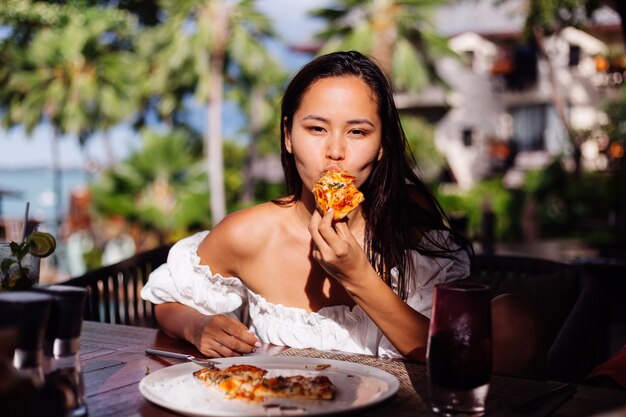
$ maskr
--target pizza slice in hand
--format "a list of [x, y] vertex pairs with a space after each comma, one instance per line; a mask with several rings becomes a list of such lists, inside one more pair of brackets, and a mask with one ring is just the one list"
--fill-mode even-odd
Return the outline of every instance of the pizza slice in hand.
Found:
[[327, 170], [316, 183], [312, 191], [318, 206], [324, 215], [331, 207], [334, 211], [334, 220], [340, 220], [357, 207], [360, 203], [364, 201], [364, 196], [357, 188], [354, 183], [355, 177], [345, 171], [335, 170]]

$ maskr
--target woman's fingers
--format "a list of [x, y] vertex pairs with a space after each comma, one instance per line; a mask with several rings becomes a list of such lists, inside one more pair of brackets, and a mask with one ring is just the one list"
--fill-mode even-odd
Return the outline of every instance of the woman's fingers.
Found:
[[350, 245], [354, 244], [358, 245], [347, 224], [345, 221], [340, 221], [334, 222], [334, 214], [331, 208], [323, 217], [316, 213], [313, 216], [309, 228], [317, 250], [323, 258], [342, 258], [350, 252]]
[[243, 354], [252, 353], [255, 349], [261, 345], [259, 339], [255, 336], [240, 322], [236, 319], [230, 316], [222, 314], [210, 316], [203, 326], [199, 350], [206, 355], [225, 357], [240, 356]]
[[330, 245], [333, 240], [337, 238], [337, 235], [333, 227], [333, 223], [334, 213], [332, 209], [328, 209], [330, 210], [323, 215], [323, 218], [316, 210], [313, 214], [309, 226], [309, 230], [316, 245], [320, 247], [320, 249]]

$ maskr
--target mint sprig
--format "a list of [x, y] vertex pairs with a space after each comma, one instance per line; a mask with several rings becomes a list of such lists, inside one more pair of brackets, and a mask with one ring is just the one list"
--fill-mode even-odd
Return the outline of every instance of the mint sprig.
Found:
[[[27, 238], [24, 242], [20, 243], [13, 241], [9, 243], [12, 257], [7, 257], [0, 262], [0, 271], [4, 277], [1, 283], [0, 288], [4, 290], [9, 289], [17, 290], [24, 289], [28, 289], [32, 287], [33, 283], [28, 277], [30, 269], [22, 264], [24, 257], [28, 254], [30, 249], [34, 244], [34, 242]], [[11, 276], [11, 272], [13, 264], [17, 264], [18, 274], [17, 278]]]

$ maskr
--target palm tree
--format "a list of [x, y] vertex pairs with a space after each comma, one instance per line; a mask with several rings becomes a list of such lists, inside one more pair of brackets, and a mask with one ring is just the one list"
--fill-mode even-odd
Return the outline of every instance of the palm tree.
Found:
[[[248, 51], [244, 45], [235, 49], [242, 58], [256, 55], [256, 59], [242, 60], [241, 72], [238, 83], [238, 88], [229, 90], [229, 97], [238, 104], [248, 118], [248, 127], [246, 131], [249, 136], [249, 142], [244, 160], [243, 173], [243, 185], [239, 201], [239, 205], [246, 206], [253, 204], [256, 186], [256, 179], [253, 172], [254, 163], [263, 155], [279, 152], [279, 146], [275, 139], [277, 134], [276, 129], [276, 110], [279, 106], [279, 101], [282, 95], [282, 87], [287, 78], [287, 73], [271, 54], [266, 51], [256, 49]], [[263, 71], [258, 70], [263, 67]]]
[[[0, 104], [6, 111], [3, 122], [7, 125], [23, 124], [29, 134], [42, 120], [48, 120], [60, 132], [66, 134], [78, 134], [100, 128], [105, 130], [136, 112], [136, 84], [142, 71], [141, 65], [123, 45], [134, 32], [136, 21], [129, 15], [114, 9], [80, 9], [68, 6], [45, 5], [38, 3], [30, 5], [28, 0], [9, 0], [9, 8], [18, 5], [28, 5], [33, 6], [26, 15], [0, 8], [0, 16], [3, 24], [11, 28], [11, 35], [2, 42], [2, 51]], [[21, 35], [25, 32], [34, 33], [28, 40]]]
[[208, 224], [208, 217], [204, 206], [208, 204], [209, 196], [206, 190], [206, 174], [201, 168], [201, 159], [198, 152], [199, 147], [193, 136], [182, 130], [174, 130], [163, 134], [147, 131], [142, 132], [142, 148], [135, 153], [106, 172], [90, 185], [94, 208], [99, 215], [106, 217], [120, 216], [141, 226], [145, 230], [151, 230], [157, 233], [161, 242], [174, 241], [188, 235], [190, 231]]
[[[180, 91], [192, 91], [198, 101], [208, 103], [204, 135], [204, 147], [211, 199], [211, 214], [214, 225], [226, 215], [226, 204], [224, 184], [222, 125], [222, 109], [225, 87], [234, 83], [245, 66], [256, 67], [257, 72], [264, 72], [264, 62], [259, 61], [260, 52], [264, 51], [263, 38], [272, 35], [270, 20], [254, 8], [254, 0], [163, 0], [161, 4], [168, 17], [163, 26], [147, 33], [145, 50], [152, 56], [151, 64], [150, 89], [157, 95], [162, 95], [157, 107], [163, 116], [171, 115], [180, 105]], [[167, 91], [176, 91], [176, 94], [166, 94]]]
[[[447, 0], [336, 0], [336, 7], [314, 10], [313, 15], [327, 20], [328, 27], [317, 36], [325, 41], [320, 53], [326, 53], [335, 50], [356, 50], [374, 57], [388, 74], [396, 91], [418, 92], [428, 85], [434, 84], [446, 87], [446, 83], [440, 78], [434, 64], [434, 57], [441, 55], [455, 55], [448, 47], [446, 39], [436, 34], [435, 29], [431, 22], [431, 15], [437, 6], [447, 2]], [[403, 116], [403, 123], [414, 154], [426, 179], [433, 179], [442, 166], [444, 158], [435, 147], [432, 129], [428, 122], [412, 114]], [[429, 155], [427, 161], [423, 155]]]
[[[137, 111], [137, 81], [142, 71], [141, 65], [128, 48], [129, 37], [134, 34], [136, 23], [130, 14], [114, 9], [90, 8], [78, 8], [73, 6], [33, 3], [29, 0], [9, 0], [0, 7], [0, 23], [10, 28], [9, 35], [0, 45], [0, 106], [5, 110], [2, 120], [5, 126], [23, 125], [29, 135], [39, 123], [48, 122], [53, 128], [53, 168], [55, 175], [55, 192], [60, 196], [60, 170], [57, 143], [59, 134], [72, 134], [82, 138], [99, 129], [105, 131]], [[57, 221], [60, 220], [60, 201], [57, 201]]]
[[445, 39], [436, 34], [430, 22], [431, 14], [436, 6], [446, 2], [446, 0], [337, 0], [337, 6], [314, 10], [312, 14], [327, 21], [327, 29], [317, 36], [326, 42], [322, 48], [321, 53], [342, 49], [353, 49], [370, 55], [375, 58], [391, 77], [394, 87], [399, 90], [418, 91], [434, 80], [440, 82], [432, 58], [436, 54], [451, 53]]

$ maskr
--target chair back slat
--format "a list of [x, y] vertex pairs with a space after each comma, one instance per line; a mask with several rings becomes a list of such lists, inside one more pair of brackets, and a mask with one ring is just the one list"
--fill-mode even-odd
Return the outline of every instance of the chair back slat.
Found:
[[115, 321], [112, 321], [111, 310], [107, 301], [108, 300], [114, 301], [111, 296], [112, 276], [107, 274], [105, 278], [101, 281], [102, 285], [102, 295], [99, 301], [101, 308], [104, 312], [104, 318], [105, 322], [110, 323], [115, 323]]
[[67, 280], [63, 284], [83, 287], [87, 288], [89, 293], [87, 305], [85, 309], [84, 318], [86, 320], [146, 327], [156, 327], [153, 305], [140, 297], [141, 290], [146, 283], [151, 272], [166, 261], [171, 245], [167, 244], [139, 254], [115, 264], [88, 271], [84, 275]]

